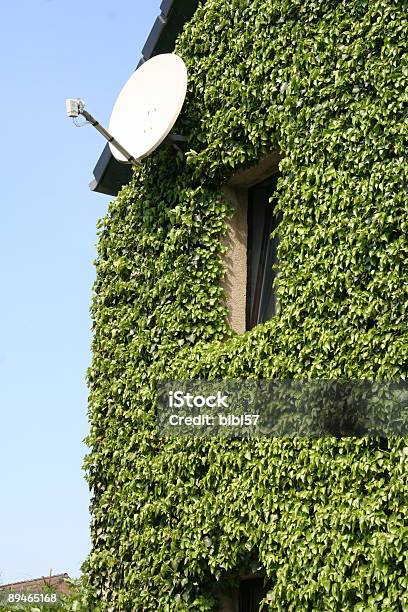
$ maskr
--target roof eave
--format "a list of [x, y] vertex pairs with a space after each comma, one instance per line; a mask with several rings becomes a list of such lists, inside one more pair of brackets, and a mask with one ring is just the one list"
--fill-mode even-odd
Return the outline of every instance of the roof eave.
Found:
[[[136, 69], [147, 60], [153, 56], [162, 53], [167, 53], [173, 51], [176, 39], [185, 24], [193, 15], [199, 4], [200, 0], [163, 0], [160, 6], [160, 14], [156, 19], [142, 51], [142, 56]], [[130, 181], [132, 174], [132, 166], [121, 163], [112, 157], [108, 143], [103, 150], [93, 171], [94, 179], [89, 185], [91, 190], [96, 192], [114, 196], [119, 192], [122, 187]]]

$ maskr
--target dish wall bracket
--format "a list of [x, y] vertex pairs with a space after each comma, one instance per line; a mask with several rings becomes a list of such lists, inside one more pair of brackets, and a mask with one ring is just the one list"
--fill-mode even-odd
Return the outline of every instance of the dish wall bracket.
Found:
[[184, 136], [179, 134], [173, 133], [171, 133], [164, 139], [163, 144], [167, 144], [172, 145], [174, 149], [175, 149], [179, 152], [183, 152], [183, 149], [180, 147], [187, 142], [187, 138]]

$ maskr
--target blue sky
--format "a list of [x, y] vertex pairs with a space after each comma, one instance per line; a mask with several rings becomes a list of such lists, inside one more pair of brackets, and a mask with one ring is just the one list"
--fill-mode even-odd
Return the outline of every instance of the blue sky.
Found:
[[141, 50], [159, 10], [160, 0], [146, 2], [93, 0], [73, 4], [62, 0], [21, 0], [5, 3], [2, 9], [0, 45], [1, 103], [1, 210], [0, 233], [1, 286], [0, 317], [0, 470], [0, 583], [34, 578], [45, 574], [66, 572], [75, 577], [89, 549], [88, 489], [80, 467], [86, 450], [82, 441], [87, 432], [87, 392], [84, 373], [90, 362], [91, 325], [89, 309], [93, 279], [97, 220], [105, 213], [109, 197], [88, 191], [94, 165], [104, 145], [102, 137], [91, 127], [75, 128], [65, 116], [65, 97], [82, 97], [93, 115], [106, 125], [116, 96], [138, 62]]

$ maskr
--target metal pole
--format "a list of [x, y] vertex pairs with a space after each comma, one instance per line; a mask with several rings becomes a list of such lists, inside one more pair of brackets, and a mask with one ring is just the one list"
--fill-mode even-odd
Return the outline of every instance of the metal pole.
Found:
[[137, 160], [131, 155], [128, 152], [98, 121], [87, 111], [84, 109], [82, 109], [78, 112], [83, 115], [85, 119], [95, 127], [99, 133], [101, 133], [104, 138], [114, 145], [116, 149], [126, 157], [128, 163], [135, 165], [142, 166], [141, 162]]

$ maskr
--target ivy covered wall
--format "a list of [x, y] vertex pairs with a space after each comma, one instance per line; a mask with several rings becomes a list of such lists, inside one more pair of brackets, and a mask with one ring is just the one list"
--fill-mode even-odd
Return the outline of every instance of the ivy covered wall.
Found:
[[[405, 0], [208, 0], [185, 27], [175, 47], [189, 69], [189, 92], [177, 129], [189, 138], [185, 158], [164, 147], [152, 155], [112, 203], [100, 226], [97, 272], [92, 309], [94, 325], [93, 360], [90, 370], [90, 450], [85, 464], [92, 493], [92, 550], [84, 566], [93, 597], [106, 610], [130, 611], [217, 610], [215, 587], [226, 587], [239, 571], [263, 570], [268, 578], [268, 609], [279, 611], [323, 610], [408, 610], [407, 440], [394, 438], [210, 440], [159, 439], [155, 432], [155, 384], [159, 378], [340, 378], [397, 379], [408, 375], [408, 261], [407, 144], [408, 26]], [[280, 274], [277, 288], [280, 310], [274, 319], [239, 337], [228, 329], [220, 281], [223, 273], [221, 240], [233, 211], [221, 194], [221, 186], [232, 174], [278, 149], [284, 154], [278, 190], [283, 219], [280, 228]]]

